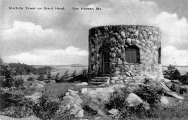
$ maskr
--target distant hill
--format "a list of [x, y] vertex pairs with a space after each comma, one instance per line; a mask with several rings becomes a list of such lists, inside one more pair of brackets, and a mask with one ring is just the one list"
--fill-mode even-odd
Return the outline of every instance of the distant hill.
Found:
[[19, 75], [23, 75], [30, 74], [31, 73], [36, 74], [37, 70], [37, 69], [31, 66], [26, 64], [16, 63], [9, 63], [9, 66], [12, 68], [14, 68], [16, 73], [14, 74]]
[[35, 68], [38, 68], [46, 66], [55, 67], [53, 68], [60, 67], [88, 67], [88, 65], [76, 64], [70, 64], [68, 65], [31, 65]]
[[87, 65], [77, 64], [72, 64], [69, 66], [74, 67], [87, 67]]
[[9, 66], [12, 68], [14, 68], [16, 73], [14, 74], [19, 75], [27, 75], [31, 73], [34, 74], [38, 74], [42, 73], [46, 74], [47, 72], [47, 71], [55, 69], [53, 67], [49, 66], [34, 66], [25, 64], [17, 63], [9, 63]]

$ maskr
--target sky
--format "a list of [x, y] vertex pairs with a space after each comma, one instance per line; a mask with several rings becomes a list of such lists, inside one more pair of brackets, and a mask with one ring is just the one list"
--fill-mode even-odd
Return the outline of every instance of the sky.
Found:
[[[88, 63], [88, 30], [93, 27], [104, 25], [145, 25], [154, 26], [160, 28], [162, 35], [161, 34], [162, 48], [162, 65], [167, 65], [171, 64], [178, 65], [188, 65], [188, 0], [47, 0], [0, 0], [0, 55], [5, 62], [18, 62], [33, 65], [64, 65], [77, 63], [87, 65]], [[85, 7], [94, 8], [99, 7], [103, 10], [72, 10], [73, 7], [78, 8]], [[57, 7], [61, 8], [65, 7], [65, 10], [44, 10], [44, 7], [53, 8]], [[14, 10], [9, 9], [9, 7], [23, 7], [23, 10], [20, 9]], [[25, 9], [25, 7], [34, 7], [37, 9], [31, 10]], [[42, 8], [42, 10], [38, 10], [37, 8]]]

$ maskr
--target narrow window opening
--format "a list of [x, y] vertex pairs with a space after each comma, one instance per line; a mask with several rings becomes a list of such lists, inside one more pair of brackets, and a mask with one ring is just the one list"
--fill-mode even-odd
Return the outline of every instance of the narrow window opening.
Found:
[[161, 64], [161, 46], [158, 50], [158, 63]]

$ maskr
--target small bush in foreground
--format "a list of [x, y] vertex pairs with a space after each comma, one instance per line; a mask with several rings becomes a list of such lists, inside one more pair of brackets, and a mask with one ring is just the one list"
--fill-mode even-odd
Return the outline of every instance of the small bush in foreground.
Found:
[[51, 119], [56, 120], [72, 120], [74, 117], [75, 116], [70, 114], [70, 110], [66, 110], [64, 111], [57, 111], [57, 112], [53, 118]]
[[1, 105], [0, 107], [2, 112], [3, 110], [4, 114], [4, 115], [16, 118], [19, 118], [29, 116], [33, 114], [32, 108], [33, 108], [34, 103], [29, 99], [25, 98], [22, 92], [18, 91], [7, 91], [5, 92], [1, 90], [0, 95], [0, 101]]
[[128, 89], [122, 89], [122, 92], [118, 91], [115, 91], [111, 96], [108, 103], [105, 104], [105, 108], [109, 110], [113, 108], [118, 110], [120, 112], [119, 115], [120, 117], [124, 117], [125, 118], [129, 116], [128, 107], [128, 102], [127, 104], [126, 99], [129, 93], [130, 92], [126, 90]]
[[160, 98], [160, 96], [155, 89], [149, 88], [145, 86], [143, 87], [139, 87], [139, 89], [135, 90], [134, 93], [138, 95], [141, 99], [150, 104], [150, 109], [145, 109], [145, 105], [144, 104], [140, 104], [136, 106], [129, 106], [129, 105], [126, 100], [130, 92], [125, 88], [122, 91], [118, 92], [114, 92], [110, 98], [109, 102], [105, 105], [108, 110], [112, 109], [113, 108], [118, 110], [119, 112], [118, 116], [116, 116], [116, 119], [120, 119], [137, 118], [156, 118], [157, 115], [153, 112], [158, 109], [158, 102]]
[[0, 101], [1, 105], [0, 103], [1, 107], [0, 105], [1, 110], [5, 110], [4, 109], [12, 106], [15, 105], [17, 106], [18, 104], [23, 98], [24, 97], [23, 94], [18, 92], [16, 93], [9, 91], [0, 90]]
[[14, 105], [5, 109], [4, 112], [5, 110], [5, 115], [8, 116], [16, 118], [20, 118], [29, 116], [33, 115], [33, 104], [34, 104], [31, 100], [27, 99], [22, 99], [24, 100], [20, 101], [18, 105]]
[[150, 86], [140, 86], [139, 89], [138, 89], [133, 92], [137, 95], [143, 100], [150, 104], [150, 105], [154, 105], [158, 103], [160, 99], [161, 96], [159, 95], [155, 89], [156, 88], [154, 88]]
[[43, 96], [39, 98], [39, 102], [33, 106], [33, 111], [36, 116], [42, 119], [47, 120], [48, 120], [54, 117], [56, 112], [59, 108], [59, 103], [54, 101], [49, 100], [47, 96], [43, 95]]

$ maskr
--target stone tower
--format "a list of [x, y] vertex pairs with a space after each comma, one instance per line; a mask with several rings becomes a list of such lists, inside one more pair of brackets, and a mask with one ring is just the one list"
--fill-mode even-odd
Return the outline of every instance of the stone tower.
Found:
[[108, 26], [103, 26], [91, 28], [89, 31], [89, 72], [91, 77], [102, 76], [110, 76], [112, 82], [116, 81], [115, 80], [120, 82], [133, 81], [138, 82], [142, 80], [147, 77], [154, 79], [152, 80], [157, 80], [163, 77], [162, 73], [161, 62], [161, 42], [160, 40], [161, 34], [158, 28], [150, 26], [134, 25], [112, 25]]

